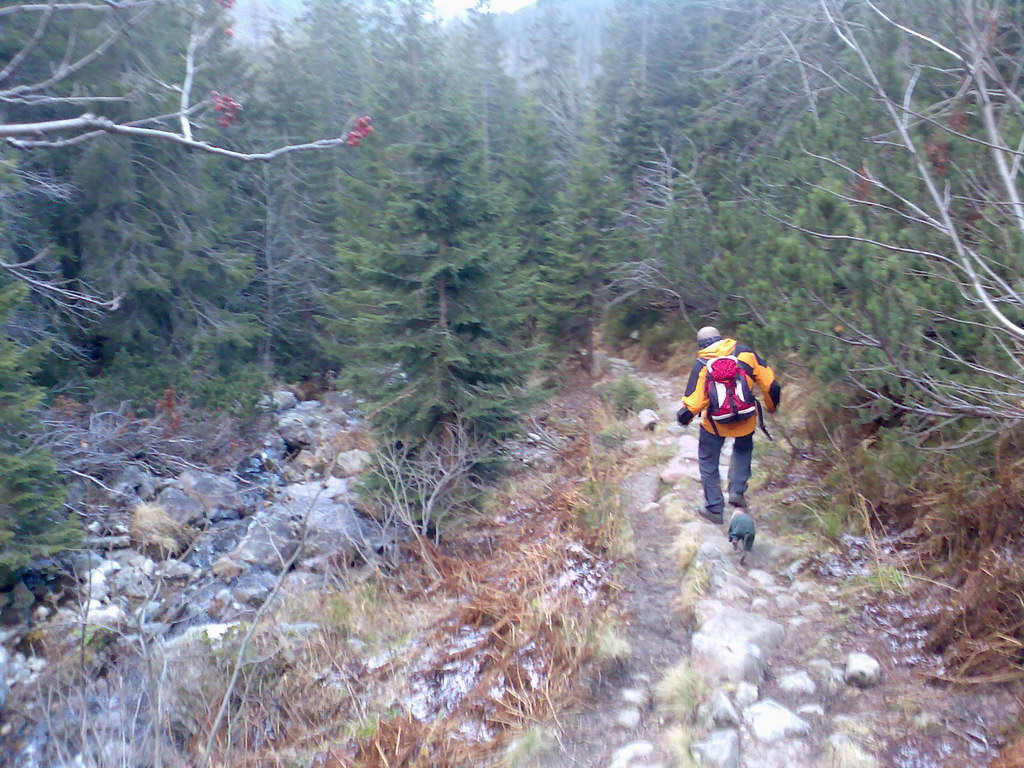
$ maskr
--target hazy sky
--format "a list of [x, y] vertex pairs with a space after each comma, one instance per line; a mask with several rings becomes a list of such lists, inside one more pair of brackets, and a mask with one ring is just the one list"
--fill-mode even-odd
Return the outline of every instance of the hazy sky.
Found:
[[[435, 5], [439, 13], [445, 16], [452, 16], [474, 5], [473, 0], [435, 0]], [[512, 11], [534, 2], [534, 0], [492, 0], [491, 7], [494, 12]]]

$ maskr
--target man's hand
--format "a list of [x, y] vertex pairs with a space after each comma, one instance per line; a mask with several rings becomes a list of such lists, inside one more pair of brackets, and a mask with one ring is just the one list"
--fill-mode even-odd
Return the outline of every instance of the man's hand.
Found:
[[684, 406], [678, 410], [676, 417], [677, 422], [682, 426], [687, 426], [693, 419], [693, 414]]

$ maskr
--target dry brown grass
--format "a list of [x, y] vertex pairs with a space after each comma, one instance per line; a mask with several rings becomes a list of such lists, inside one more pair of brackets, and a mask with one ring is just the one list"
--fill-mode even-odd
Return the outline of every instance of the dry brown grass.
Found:
[[[925, 649], [941, 657], [942, 680], [966, 685], [1024, 680], [1024, 605], [1018, 596], [1024, 580], [1024, 501], [1024, 433], [1008, 432], [987, 442], [956, 450], [914, 445], [899, 424], [885, 429], [876, 424], [851, 425], [839, 414], [806, 421], [794, 438], [817, 451], [813, 463], [803, 469], [816, 468], [818, 476], [799, 479], [804, 494], [816, 486], [820, 492], [804, 507], [816, 507], [821, 519], [835, 523], [835, 527], [861, 532], [870, 544], [876, 566], [909, 574], [914, 585], [913, 600], [917, 604], [916, 623], [927, 630]], [[893, 553], [879, 558], [879, 548], [890, 548]]]
[[[610, 478], [589, 464], [587, 409], [580, 407], [576, 439], [567, 440], [555, 469], [543, 483], [515, 481], [490, 501], [491, 516], [459, 527], [458, 537], [439, 546], [409, 547], [397, 569], [335, 592], [282, 601], [289, 609], [277, 614], [278, 628], [253, 642], [253, 659], [275, 659], [274, 675], [256, 675], [240, 696], [229, 730], [220, 743], [213, 763], [230, 768], [304, 765], [353, 768], [440, 768], [483, 764], [518, 735], [550, 719], [576, 697], [582, 667], [598, 662], [607, 638], [614, 585], [612, 575], [618, 515], [574, 480], [583, 474], [603, 483]], [[272, 646], [282, 621], [315, 621], [317, 629], [287, 649]]]
[[990, 764], [990, 768], [1024, 768], [1024, 736], [1018, 736], [1000, 752], [996, 759]]
[[188, 526], [174, 520], [162, 506], [154, 503], [140, 503], [133, 509], [130, 520], [129, 532], [132, 542], [141, 550], [154, 557], [161, 559], [180, 554], [188, 547], [194, 536], [194, 530]]

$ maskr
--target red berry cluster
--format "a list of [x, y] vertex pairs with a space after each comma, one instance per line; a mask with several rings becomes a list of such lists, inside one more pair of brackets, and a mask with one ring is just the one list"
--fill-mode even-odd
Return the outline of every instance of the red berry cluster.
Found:
[[235, 4], [236, 0], [215, 0], [215, 2], [224, 8], [230, 10]]
[[222, 113], [218, 120], [218, 125], [223, 128], [228, 127], [236, 121], [243, 107], [232, 98], [215, 91], [210, 94], [213, 110]]
[[369, 115], [361, 115], [355, 119], [355, 128], [346, 135], [346, 145], [352, 147], [358, 146], [361, 140], [373, 132], [372, 119]]

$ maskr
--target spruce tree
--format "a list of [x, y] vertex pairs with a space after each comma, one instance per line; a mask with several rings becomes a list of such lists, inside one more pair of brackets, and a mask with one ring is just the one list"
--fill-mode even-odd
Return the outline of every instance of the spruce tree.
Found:
[[[34, 428], [37, 423], [36, 414], [43, 394], [42, 390], [31, 383], [31, 375], [37, 363], [41, 348], [23, 348], [5, 336], [0, 336], [0, 587], [8, 586], [31, 560], [74, 546], [77, 540], [77, 531], [73, 519], [66, 519], [62, 511], [64, 492], [52, 458], [47, 452], [33, 445]], [[0, 285], [0, 328], [7, 324], [24, 292], [21, 284]]]
[[606, 290], [612, 268], [620, 259], [616, 227], [619, 222], [617, 211], [621, 202], [621, 189], [611, 174], [605, 148], [591, 128], [573, 170], [561, 201], [560, 244], [553, 262], [541, 268], [540, 308], [543, 325], [549, 337], [558, 341], [566, 357], [580, 361], [585, 368], [590, 368], [594, 350], [595, 334], [603, 312]]
[[391, 106], [385, 125], [388, 146], [380, 148], [381, 176], [366, 194], [375, 195], [377, 208], [362, 238], [343, 237], [339, 249], [349, 285], [337, 293], [336, 310], [345, 319], [326, 323], [335, 338], [327, 344], [344, 363], [348, 381], [371, 399], [374, 424], [414, 444], [437, 437], [444, 426], [459, 420], [480, 438], [499, 439], [511, 434], [524, 402], [522, 388], [532, 355], [516, 342], [516, 329], [521, 317], [510, 275], [519, 255], [506, 235], [504, 187], [493, 183], [485, 172], [481, 124], [437, 44], [436, 29], [424, 21], [422, 3], [403, 4], [393, 28], [380, 27], [378, 44], [392, 51], [408, 51], [412, 56], [389, 56], [386, 66], [374, 74]]

